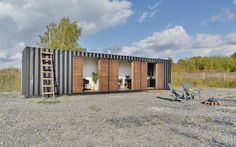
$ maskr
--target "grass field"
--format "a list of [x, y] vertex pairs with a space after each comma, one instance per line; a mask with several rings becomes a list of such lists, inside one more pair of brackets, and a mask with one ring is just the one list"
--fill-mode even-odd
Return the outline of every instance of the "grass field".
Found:
[[21, 78], [20, 73], [21, 73], [19, 69], [13, 68], [10, 68], [6, 69], [1, 69], [0, 72], [0, 92], [5, 92], [20, 91], [21, 89]]
[[[172, 76], [172, 82], [173, 86], [178, 87], [182, 87], [180, 86], [184, 83], [192, 83], [194, 86], [199, 87], [217, 87], [232, 88], [236, 88], [236, 73], [235, 75], [231, 75], [230, 78], [228, 78], [224, 79], [223, 75], [221, 75], [218, 77], [209, 77], [203, 78], [196, 76], [193, 78], [191, 74], [191, 76], [180, 73], [173, 73]], [[5, 92], [20, 91], [21, 89], [21, 73], [20, 69], [13, 68], [10, 68], [6, 69], [1, 69], [0, 72], [0, 92]]]
[[183, 83], [190, 83], [194, 85], [196, 87], [209, 87], [228, 88], [236, 88], [236, 73], [234, 72], [230, 72], [232, 73], [172, 73], [172, 84], [176, 87], [181, 87]]

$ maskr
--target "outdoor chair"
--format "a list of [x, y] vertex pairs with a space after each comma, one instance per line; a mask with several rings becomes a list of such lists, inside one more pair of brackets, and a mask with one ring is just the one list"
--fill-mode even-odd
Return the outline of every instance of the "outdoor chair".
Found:
[[168, 83], [168, 84], [171, 94], [170, 96], [174, 97], [174, 101], [180, 101], [188, 99], [185, 97], [184, 91], [180, 90], [178, 90], [174, 89], [170, 83]]
[[83, 79], [83, 80], [83, 91], [87, 90], [91, 90], [88, 88], [89, 80], [85, 79]]
[[194, 99], [197, 95], [200, 99], [200, 90], [195, 88], [193, 88], [192, 84], [188, 83], [186, 83], [182, 85], [184, 92], [185, 97], [187, 97], [187, 99]]

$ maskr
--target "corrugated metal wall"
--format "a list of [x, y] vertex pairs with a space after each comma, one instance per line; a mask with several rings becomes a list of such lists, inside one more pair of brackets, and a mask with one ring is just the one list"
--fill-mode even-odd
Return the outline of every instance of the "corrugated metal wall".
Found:
[[[109, 58], [123, 60], [137, 60], [156, 63], [164, 63], [164, 72], [165, 76], [164, 78], [165, 88], [168, 89], [168, 85], [171, 81], [171, 61], [169, 60], [156, 59], [152, 58], [147, 58], [128, 56], [115, 55], [109, 54], [105, 54], [86, 52], [71, 51], [59, 50], [53, 50], [54, 54], [55, 71], [56, 75], [56, 81], [58, 85], [60, 94], [72, 94], [72, 57], [75, 56], [82, 56], [94, 58]], [[41, 92], [40, 83], [40, 50], [46, 50], [46, 49], [30, 47], [26, 47], [22, 53], [22, 88], [22, 94], [26, 97], [39, 96]]]

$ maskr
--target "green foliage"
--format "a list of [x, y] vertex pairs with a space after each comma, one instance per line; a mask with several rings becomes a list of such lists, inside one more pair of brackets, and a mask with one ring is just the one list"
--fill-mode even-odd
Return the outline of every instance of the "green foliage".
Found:
[[236, 53], [235, 53], [231, 55], [231, 58], [236, 58]]
[[98, 73], [93, 72], [92, 75], [93, 82], [96, 84], [98, 80]]
[[230, 56], [232, 57], [221, 56], [203, 57], [194, 57], [186, 59], [181, 59], [175, 64], [173, 64], [173, 72], [197, 72], [201, 71], [210, 72], [236, 72], [236, 58], [234, 58], [235, 55]]
[[20, 70], [15, 68], [7, 68], [9, 69], [4, 69], [0, 70], [0, 92], [5, 92], [20, 91], [21, 89], [21, 81]]
[[69, 18], [62, 18], [59, 24], [51, 23], [47, 26], [47, 31], [41, 35], [39, 37], [39, 45], [43, 47], [49, 48], [60, 49], [72, 50], [85, 51], [86, 49], [80, 47], [78, 43], [79, 42], [77, 42], [81, 35], [81, 28], [79, 28], [76, 21], [74, 22], [70, 22]]

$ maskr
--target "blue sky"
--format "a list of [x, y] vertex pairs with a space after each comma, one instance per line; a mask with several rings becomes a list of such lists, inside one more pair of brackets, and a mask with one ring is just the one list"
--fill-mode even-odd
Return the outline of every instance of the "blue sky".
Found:
[[[152, 0], [143, 0], [139, 1], [131, 1], [134, 14], [128, 19], [126, 24], [118, 26], [114, 28], [109, 28], [96, 34], [82, 38], [81, 45], [89, 49], [96, 49], [100, 50], [107, 47], [114, 45], [128, 45], [135, 41], [140, 40], [150, 35], [154, 32], [161, 31], [169, 27], [172, 27], [176, 25], [179, 25], [184, 27], [190, 35], [194, 35], [198, 33], [223, 34], [227, 34], [235, 31], [236, 21], [235, 19], [231, 21], [221, 22], [208, 22], [208, 24], [204, 26], [200, 24], [205, 21], [209, 21], [212, 16], [222, 13], [226, 9], [230, 9], [235, 15], [236, 11], [236, 8], [231, 0], [196, 0], [198, 1], [182, 0], [175, 1], [171, 0], [164, 0], [160, 1]], [[143, 11], [149, 11], [148, 6], [157, 4], [155, 3], [159, 3], [159, 5], [156, 9], [156, 14], [150, 18], [146, 18], [141, 24], [138, 20], [140, 16]]]
[[114, 0], [43, 0], [39, 1], [35, 0], [0, 0], [0, 24], [2, 29], [0, 31], [0, 68], [12, 66], [21, 67], [21, 53], [25, 46], [37, 46], [38, 35], [43, 33], [46, 29], [46, 25], [51, 22], [57, 22], [63, 17], [70, 17], [72, 21], [77, 21], [83, 32], [79, 44], [90, 51], [116, 53], [119, 54], [151, 57], [160, 58], [166, 58], [171, 57], [176, 61], [179, 59], [194, 56], [230, 55], [236, 51], [236, 0], [179, 0], [136, 0], [130, 1], [122, 0], [118, 1]]

